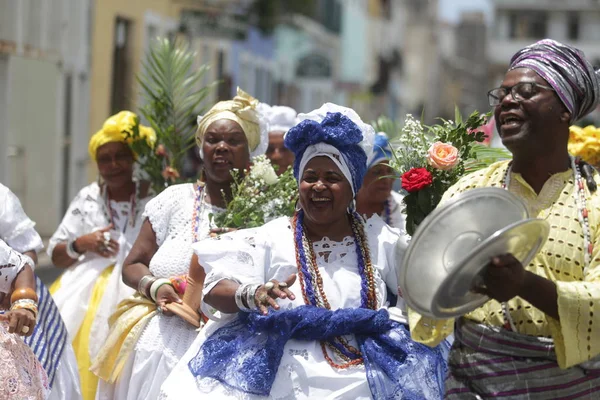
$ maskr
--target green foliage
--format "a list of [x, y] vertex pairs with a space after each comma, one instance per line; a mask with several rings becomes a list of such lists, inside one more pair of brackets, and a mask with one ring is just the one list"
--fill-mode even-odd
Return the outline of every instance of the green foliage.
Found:
[[242, 173], [236, 170], [232, 171], [233, 180], [232, 185], [232, 196], [229, 200], [225, 212], [212, 216], [214, 222], [218, 227], [231, 228], [249, 228], [261, 226], [273, 219], [283, 216], [292, 216], [295, 210], [295, 203], [298, 195], [297, 184], [290, 167], [278, 178], [268, 158], [263, 155], [254, 158], [251, 169]]
[[137, 78], [142, 90], [142, 95], [147, 103], [139, 110], [157, 134], [157, 141], [154, 149], [144, 145], [142, 140], [134, 149], [140, 156], [139, 161], [141, 168], [151, 182], [153, 189], [158, 193], [169, 185], [185, 182], [179, 175], [182, 170], [186, 152], [195, 145], [194, 138], [197, 116], [206, 110], [200, 107], [202, 102], [215, 87], [217, 82], [201, 87], [202, 79], [209, 67], [205, 65], [195, 70], [194, 64], [195, 54], [189, 50], [187, 45], [174, 43], [167, 39], [159, 38], [152, 45], [143, 62], [143, 71]]

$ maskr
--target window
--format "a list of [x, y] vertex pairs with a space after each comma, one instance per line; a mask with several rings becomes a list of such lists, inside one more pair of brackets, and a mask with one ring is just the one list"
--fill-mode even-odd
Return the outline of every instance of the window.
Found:
[[514, 11], [509, 14], [509, 37], [512, 39], [544, 39], [547, 35], [547, 27], [548, 17], [546, 12], [540, 11]]
[[571, 12], [568, 16], [567, 23], [567, 38], [570, 40], [578, 40], [580, 35], [580, 21], [579, 14], [575, 12]]
[[130, 55], [130, 38], [131, 22], [117, 16], [115, 26], [113, 48], [113, 61], [111, 91], [111, 114], [115, 114], [122, 110], [130, 109], [131, 92]]

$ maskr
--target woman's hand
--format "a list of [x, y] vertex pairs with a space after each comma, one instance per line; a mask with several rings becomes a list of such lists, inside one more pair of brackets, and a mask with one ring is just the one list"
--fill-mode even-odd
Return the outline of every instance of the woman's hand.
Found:
[[15, 333], [21, 336], [29, 336], [33, 334], [34, 328], [36, 324], [36, 321], [32, 312], [26, 309], [18, 309], [16, 310], [8, 311], [4, 314], [0, 314], [0, 321], [4, 321], [8, 322], [9, 328], [9, 333]]
[[161, 312], [166, 315], [172, 315], [172, 313], [166, 309], [166, 305], [170, 303], [177, 303], [181, 304], [183, 303], [181, 299], [174, 289], [172, 285], [167, 284], [163, 284], [158, 290], [156, 296], [156, 304], [160, 311]]
[[119, 250], [119, 245], [110, 235], [110, 230], [113, 229], [113, 225], [111, 224], [106, 227], [86, 235], [84, 235], [76, 239], [75, 244], [76, 250], [81, 253], [89, 252], [93, 252], [103, 257], [109, 258], [115, 256]]
[[273, 279], [258, 288], [255, 293], [255, 302], [262, 314], [267, 316], [269, 306], [276, 310], [280, 308], [275, 299], [284, 299], [288, 298], [293, 301], [295, 298], [294, 294], [288, 289], [296, 280], [296, 274], [291, 274], [285, 281], [281, 282]]

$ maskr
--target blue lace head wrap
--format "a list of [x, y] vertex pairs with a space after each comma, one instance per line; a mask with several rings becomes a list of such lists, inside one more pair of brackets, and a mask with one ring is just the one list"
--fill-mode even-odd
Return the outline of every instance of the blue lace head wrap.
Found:
[[571, 114], [571, 123], [578, 120], [595, 109], [600, 99], [600, 90], [598, 73], [586, 59], [583, 51], [550, 39], [544, 39], [522, 49], [512, 57], [509, 69], [524, 68], [532, 69], [542, 77], [554, 89], [561, 100]]
[[311, 158], [325, 156], [331, 159], [340, 169], [351, 185], [354, 195], [358, 192], [367, 169], [367, 158], [371, 154], [374, 131], [370, 125], [364, 124], [360, 118], [353, 110], [326, 102], [321, 108], [310, 113], [299, 115], [300, 123], [288, 131], [285, 137], [285, 146], [295, 153], [294, 175], [299, 182], [305, 166]]
[[379, 132], [375, 137], [373, 152], [369, 158], [367, 166], [369, 169], [380, 162], [390, 160], [392, 156], [392, 152], [390, 146], [389, 140], [387, 136], [384, 132]]

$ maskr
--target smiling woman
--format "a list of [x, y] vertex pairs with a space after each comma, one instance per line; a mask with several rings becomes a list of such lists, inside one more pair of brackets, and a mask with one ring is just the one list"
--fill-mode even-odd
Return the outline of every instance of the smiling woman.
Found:
[[215, 320], [207, 324], [162, 387], [160, 399], [180, 399], [182, 393], [191, 398], [232, 399], [322, 399], [326, 398], [349, 399], [394, 398], [400, 393], [406, 398], [441, 399], [444, 368], [444, 346], [432, 350], [411, 341], [402, 311], [397, 309], [396, 320], [391, 320], [386, 309], [390, 306], [388, 292], [397, 293], [396, 260], [406, 246], [405, 239], [376, 216], [365, 221], [354, 210], [352, 199], [362, 184], [374, 133], [353, 110], [328, 103], [318, 110], [299, 116], [302, 121], [286, 134], [285, 145], [295, 153], [294, 174], [298, 182], [300, 194], [299, 208], [293, 217], [278, 218], [258, 228], [241, 230], [193, 245], [196, 255], [207, 272], [204, 289], [207, 316]]
[[72, 202], [59, 227], [50, 240], [48, 251], [55, 266], [67, 269], [50, 289], [63, 318], [77, 357], [84, 400], [94, 399], [98, 379], [89, 371], [90, 360], [97, 353], [99, 346], [108, 336], [108, 319], [115, 310], [119, 301], [132, 294], [132, 290], [123, 284], [120, 277], [122, 264], [141, 227], [141, 211], [150, 198], [148, 183], [133, 179], [133, 168], [136, 156], [129, 147], [128, 139], [124, 131], [130, 130], [135, 121], [135, 114], [124, 111], [109, 118], [98, 132], [90, 138], [89, 149], [90, 157], [97, 163], [100, 179], [82, 189]]
[[[104, 380], [99, 385], [98, 399], [155, 399], [162, 383], [197, 335], [196, 331], [201, 322], [199, 311], [204, 272], [192, 255], [192, 244], [207, 237], [215, 227], [210, 217], [223, 211], [231, 194], [232, 169], [242, 170], [248, 167], [251, 154], [264, 152], [267, 141], [267, 127], [262, 125], [256, 109], [257, 100], [238, 89], [238, 95], [232, 100], [219, 102], [203, 117], [199, 117], [196, 139], [204, 167], [201, 181], [196, 183], [173, 185], [163, 191], [146, 206], [143, 216], [144, 220], [140, 233], [124, 263], [123, 281], [137, 291], [136, 295], [123, 302], [114, 317], [115, 321], [109, 337], [91, 369]], [[190, 302], [182, 303], [181, 296], [192, 297]], [[187, 277], [191, 262], [196, 266]]]

